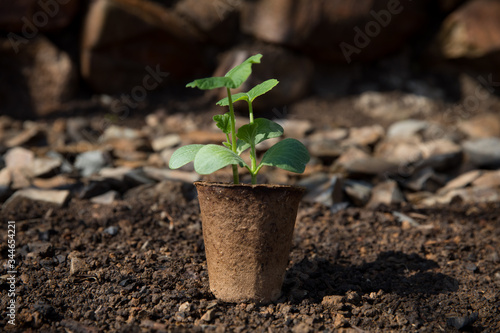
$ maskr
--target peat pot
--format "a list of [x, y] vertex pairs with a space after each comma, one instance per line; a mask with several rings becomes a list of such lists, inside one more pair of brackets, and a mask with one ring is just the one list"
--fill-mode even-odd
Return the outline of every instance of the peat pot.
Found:
[[304, 192], [304, 188], [281, 185], [269, 185], [229, 184], [202, 182], [195, 182], [198, 193], [203, 228], [203, 232], [209, 277], [210, 289], [218, 299], [228, 302], [249, 302], [266, 303], [274, 301], [280, 297], [282, 285], [289, 257], [298, 206]]

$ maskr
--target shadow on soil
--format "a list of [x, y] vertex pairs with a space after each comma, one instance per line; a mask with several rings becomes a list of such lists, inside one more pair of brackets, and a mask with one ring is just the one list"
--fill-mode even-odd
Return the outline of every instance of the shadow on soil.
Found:
[[334, 264], [323, 258], [316, 258], [312, 260], [305, 258], [291, 267], [287, 272], [284, 283], [284, 296], [294, 302], [299, 302], [305, 299], [309, 299], [314, 302], [320, 302], [325, 295], [343, 295], [350, 290], [365, 294], [382, 290], [387, 293], [395, 293], [399, 295], [422, 294], [426, 295], [443, 293], [458, 290], [459, 283], [456, 279], [440, 273], [435, 273], [429, 270], [440, 267], [436, 262], [423, 258], [416, 254], [406, 254], [402, 252], [391, 252], [382, 252], [375, 261], [357, 265], [348, 265]]

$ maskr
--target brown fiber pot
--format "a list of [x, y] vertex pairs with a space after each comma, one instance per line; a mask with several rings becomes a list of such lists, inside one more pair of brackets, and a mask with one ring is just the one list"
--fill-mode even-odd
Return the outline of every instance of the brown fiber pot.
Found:
[[209, 277], [210, 289], [218, 299], [228, 302], [242, 302], [249, 301], [263, 303], [275, 301], [280, 297], [283, 280], [289, 257], [298, 206], [304, 192], [304, 188], [280, 185], [268, 185], [228, 184], [204, 182], [195, 182], [198, 193], [203, 228], [203, 232]]

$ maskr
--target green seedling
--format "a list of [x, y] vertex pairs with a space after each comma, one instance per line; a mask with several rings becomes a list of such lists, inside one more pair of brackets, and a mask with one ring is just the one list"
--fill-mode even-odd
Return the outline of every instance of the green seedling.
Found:
[[[277, 80], [271, 79], [261, 83], [254, 87], [249, 91], [232, 95], [230, 90], [240, 87], [242, 83], [246, 81], [252, 72], [252, 64], [260, 63], [261, 53], [250, 57], [242, 63], [232, 69], [223, 77], [213, 77], [195, 80], [185, 86], [206, 90], [226, 87], [227, 97], [217, 102], [217, 105], [229, 107], [229, 112], [221, 115], [212, 117], [219, 129], [226, 134], [226, 141], [219, 145], [210, 144], [206, 145], [196, 144], [184, 146], [175, 151], [170, 160], [169, 167], [173, 170], [193, 161], [195, 171], [202, 175], [209, 174], [232, 164], [234, 185], [239, 183], [238, 166], [246, 168], [250, 172], [252, 184], [256, 184], [257, 175], [263, 166], [272, 166], [296, 173], [302, 173], [310, 158], [307, 148], [298, 140], [290, 138], [280, 141], [267, 150], [258, 164], [257, 162], [256, 145], [265, 140], [282, 136], [283, 128], [275, 122], [264, 118], [254, 119], [252, 102], [258, 97], [268, 92], [278, 84]], [[236, 131], [234, 110], [233, 103], [239, 101], [246, 101], [248, 105], [249, 117], [249, 123], [242, 126]], [[241, 154], [250, 148], [250, 166], [241, 158]]]

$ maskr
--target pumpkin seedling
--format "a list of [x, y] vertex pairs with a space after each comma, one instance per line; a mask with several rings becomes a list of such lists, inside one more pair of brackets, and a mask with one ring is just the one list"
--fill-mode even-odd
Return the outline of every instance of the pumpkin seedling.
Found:
[[[169, 162], [169, 167], [173, 170], [193, 161], [195, 171], [201, 175], [210, 174], [228, 165], [232, 165], [234, 184], [239, 184], [238, 166], [246, 168], [250, 172], [252, 184], [256, 184], [257, 175], [263, 166], [272, 166], [296, 173], [302, 173], [310, 158], [307, 148], [298, 140], [290, 138], [280, 141], [267, 150], [258, 164], [255, 146], [265, 140], [282, 136], [283, 128], [277, 123], [265, 118], [254, 119], [252, 104], [256, 98], [268, 92], [278, 84], [277, 80], [271, 79], [261, 83], [254, 87], [249, 91], [232, 95], [230, 90], [240, 87], [242, 83], [246, 81], [252, 72], [252, 64], [260, 63], [261, 53], [252, 56], [232, 69], [223, 77], [212, 77], [195, 80], [185, 86], [206, 90], [226, 87], [227, 97], [217, 102], [217, 105], [229, 107], [229, 112], [221, 115], [212, 117], [219, 129], [226, 134], [226, 141], [221, 145], [208, 144], [208, 145], [195, 144], [184, 146], [175, 151]], [[249, 123], [242, 126], [236, 131], [234, 110], [233, 103], [239, 101], [246, 101], [248, 105], [249, 117]], [[241, 158], [241, 154], [250, 148], [250, 166]]]

